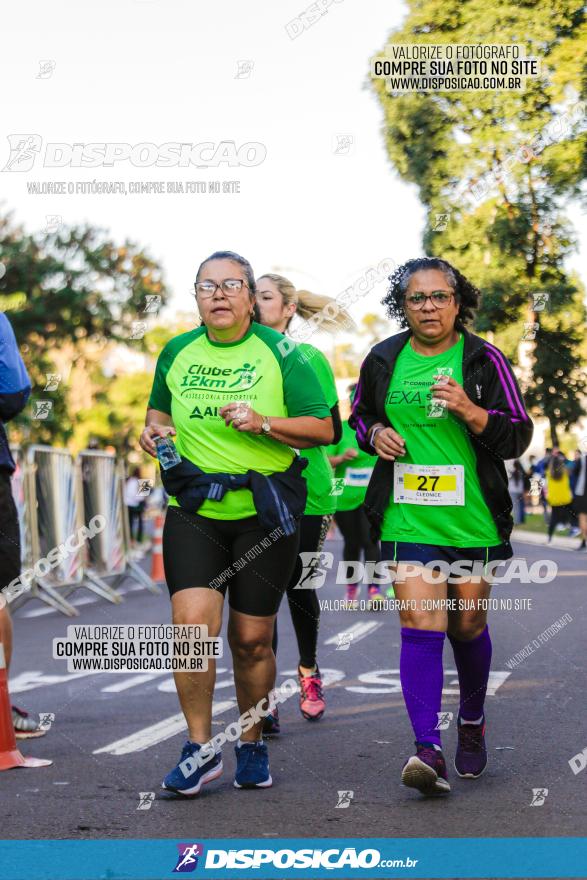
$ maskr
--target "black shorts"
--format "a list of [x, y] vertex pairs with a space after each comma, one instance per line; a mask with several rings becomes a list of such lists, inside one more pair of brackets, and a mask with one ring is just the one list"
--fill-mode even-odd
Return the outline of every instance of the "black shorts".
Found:
[[[443, 566], [465, 561], [473, 566], [474, 562], [486, 564], [509, 559], [514, 555], [509, 541], [497, 545], [469, 548], [460, 548], [448, 546], [388, 541], [382, 541], [381, 546], [381, 559], [387, 561], [429, 565], [434, 562], [440, 562]], [[441, 570], [440, 566], [431, 566], [433, 570]], [[453, 582], [453, 578], [449, 578], [449, 582]]]
[[0, 590], [5, 588], [13, 580], [19, 577], [20, 573], [21, 561], [20, 532], [17, 512], [11, 489], [11, 482], [10, 475], [5, 471], [0, 471]]
[[257, 516], [234, 520], [216, 520], [172, 506], [168, 508], [163, 533], [163, 556], [166, 579], [170, 595], [184, 589], [202, 587], [218, 590], [224, 597], [228, 589], [230, 607], [242, 613], [257, 616], [269, 616], [276, 614], [292, 573], [297, 558], [299, 541], [299, 528], [294, 535], [286, 536], [277, 529], [272, 533], [260, 526]]

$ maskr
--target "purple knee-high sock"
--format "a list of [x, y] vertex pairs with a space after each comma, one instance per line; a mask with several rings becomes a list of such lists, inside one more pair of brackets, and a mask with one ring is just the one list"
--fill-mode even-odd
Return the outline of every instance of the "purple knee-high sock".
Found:
[[445, 637], [445, 632], [419, 630], [402, 627], [401, 634], [400, 676], [405, 703], [417, 741], [441, 745], [440, 732], [437, 728], [441, 706], [443, 679], [442, 655]]
[[460, 641], [451, 636], [449, 638], [453, 649], [456, 666], [458, 673], [460, 692], [460, 715], [463, 720], [475, 721], [483, 716], [483, 709], [490, 669], [492, 652], [492, 645], [487, 625], [482, 633], [474, 639], [467, 641]]

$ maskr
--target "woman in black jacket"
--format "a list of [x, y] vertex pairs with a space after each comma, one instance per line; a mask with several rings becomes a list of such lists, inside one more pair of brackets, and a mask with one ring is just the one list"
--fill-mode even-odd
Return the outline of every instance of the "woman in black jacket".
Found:
[[382, 558], [397, 564], [395, 589], [402, 628], [400, 672], [405, 703], [415, 733], [417, 753], [404, 764], [402, 782], [428, 795], [450, 791], [441, 745], [439, 725], [443, 679], [442, 652], [446, 633], [453, 648], [461, 688], [455, 769], [461, 777], [478, 778], [486, 767], [484, 702], [491, 660], [491, 641], [486, 623], [490, 565], [511, 557], [512, 506], [503, 459], [517, 459], [530, 444], [533, 429], [511, 366], [499, 349], [465, 329], [479, 303], [479, 291], [448, 262], [434, 257], [408, 261], [391, 275], [391, 286], [384, 300], [389, 315], [407, 329], [375, 345], [364, 361], [349, 423], [355, 429], [360, 447], [379, 456], [364, 500], [375, 538], [381, 540]]

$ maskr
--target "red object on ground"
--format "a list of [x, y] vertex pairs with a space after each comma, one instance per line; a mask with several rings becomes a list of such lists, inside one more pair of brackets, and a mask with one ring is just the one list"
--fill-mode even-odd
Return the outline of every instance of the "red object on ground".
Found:
[[4, 650], [2, 642], [0, 642], [0, 771], [18, 767], [36, 767], [47, 766], [53, 763], [51, 760], [26, 757], [17, 749], [12, 717], [12, 711], [8, 688], [8, 682]]

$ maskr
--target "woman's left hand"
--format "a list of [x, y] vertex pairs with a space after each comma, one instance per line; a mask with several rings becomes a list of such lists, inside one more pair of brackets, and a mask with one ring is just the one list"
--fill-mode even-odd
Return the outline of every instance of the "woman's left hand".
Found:
[[226, 426], [231, 426], [239, 432], [248, 432], [256, 434], [261, 434], [262, 430], [262, 416], [254, 411], [250, 405], [241, 401], [235, 401], [225, 405], [219, 410], [219, 414], [225, 421]]
[[466, 422], [470, 418], [474, 405], [462, 387], [453, 378], [449, 377], [448, 381], [431, 386], [431, 391], [435, 399], [441, 399], [446, 401], [447, 409]]

